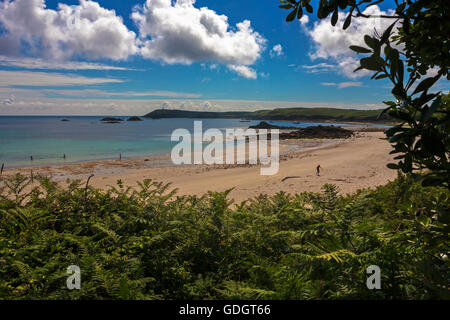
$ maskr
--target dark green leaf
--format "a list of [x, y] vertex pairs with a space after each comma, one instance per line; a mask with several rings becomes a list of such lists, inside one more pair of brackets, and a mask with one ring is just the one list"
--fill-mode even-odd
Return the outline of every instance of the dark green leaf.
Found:
[[343, 25], [343, 29], [345, 30], [350, 26], [352, 15], [352, 11], [350, 11], [350, 12], [345, 20]]
[[404, 166], [403, 171], [406, 173], [411, 172], [412, 168], [412, 158], [409, 154], [407, 157], [406, 155], [404, 162]]
[[440, 75], [436, 75], [438, 76], [427, 78], [420, 82], [419, 84], [414, 91], [412, 95], [414, 95], [418, 93], [423, 91], [427, 91], [430, 87], [434, 85], [434, 84], [440, 77]]
[[434, 176], [432, 177], [428, 177], [424, 178], [422, 182], [422, 186], [427, 187], [436, 186], [440, 186], [445, 181], [445, 177], [442, 177]]
[[335, 26], [337, 22], [338, 18], [338, 9], [336, 9], [333, 13], [333, 14], [331, 18], [331, 22], [332, 26]]
[[404, 69], [404, 65], [402, 60], [399, 60], [399, 63], [397, 69], [397, 76], [399, 83], [403, 85]]
[[403, 86], [397, 83], [394, 87], [392, 91], [392, 94], [399, 99], [404, 99], [406, 94], [404, 89]]
[[387, 136], [391, 136], [398, 132], [406, 130], [402, 127], [400, 126], [394, 126], [396, 127], [389, 128], [389, 129], [385, 131], [385, 133]]
[[363, 69], [363, 68], [364, 67], [360, 66], [358, 67], [354, 70], [352, 71], [355, 72], [356, 72]]
[[301, 6], [298, 7], [298, 11], [297, 18], [300, 19], [301, 19], [303, 15], [303, 10]]
[[399, 169], [399, 166], [398, 165], [393, 163], [389, 163], [388, 165], [387, 163], [387, 167], [391, 169], [395, 170]]
[[402, 25], [403, 31], [407, 34], [409, 33], [410, 29], [410, 20], [405, 18], [403, 21]]
[[390, 143], [394, 143], [405, 137], [404, 133], [401, 133], [397, 134], [391, 137], [389, 140]]
[[394, 118], [399, 120], [406, 121], [411, 121], [411, 118], [409, 114], [398, 110], [392, 110], [388, 112], [388, 116], [389, 115]]
[[339, 0], [339, 7], [342, 11], [343, 10], [347, 7], [348, 3], [348, 0]]
[[349, 48], [354, 51], [360, 53], [370, 53], [373, 52], [369, 49], [363, 47], [357, 46], [350, 46]]
[[386, 43], [389, 39], [389, 35], [390, 37], [393, 28], [397, 22], [395, 22], [391, 24], [384, 32], [382, 36], [380, 42], [382, 43]]
[[419, 97], [413, 100], [416, 105], [421, 106], [427, 103], [433, 99], [437, 96], [439, 95], [437, 94], [428, 94], [425, 92], [423, 92]]
[[395, 102], [391, 101], [383, 101], [383, 103], [389, 106], [392, 106], [393, 107], [397, 105]]
[[434, 100], [432, 104], [428, 110], [424, 115], [423, 119], [421, 121], [422, 123], [428, 121], [426, 120], [430, 119], [433, 114], [437, 109], [440, 105], [441, 101], [441, 96], [440, 96]]
[[378, 58], [377, 60], [374, 56], [370, 56], [372, 57], [362, 58], [360, 61], [361, 67], [368, 70], [377, 71], [382, 71], [382, 68], [380, 64]]
[[289, 22], [290, 22], [294, 20], [297, 14], [297, 10], [294, 10], [286, 17], [286, 21]]
[[407, 3], [406, 1], [402, 3], [395, 9], [397, 10], [395, 10], [397, 14], [401, 14], [404, 9], [405, 9]]
[[365, 35], [364, 37], [364, 41], [370, 48], [375, 49], [377, 48], [378, 40], [375, 39], [375, 38], [368, 36], [370, 35]]
[[317, 15], [318, 19], [322, 19], [326, 17], [326, 15], [325, 15], [323, 6], [319, 6], [317, 13]]
[[375, 79], [377, 80], [385, 78], [389, 77], [388, 76], [387, 74], [380, 74], [382, 75], [378, 75]]

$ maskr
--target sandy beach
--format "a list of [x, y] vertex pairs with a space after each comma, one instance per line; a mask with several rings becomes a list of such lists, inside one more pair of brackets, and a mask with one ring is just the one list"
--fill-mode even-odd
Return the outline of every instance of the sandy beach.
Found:
[[[358, 132], [355, 138], [347, 139], [335, 139], [327, 141], [314, 139], [302, 140], [285, 140], [280, 142], [280, 150], [281, 158], [279, 172], [271, 176], [261, 176], [259, 165], [210, 165], [172, 166], [169, 156], [130, 159], [97, 161], [12, 169], [6, 169], [2, 175], [7, 176], [20, 172], [29, 175], [32, 169], [33, 174], [44, 173], [64, 185], [67, 179], [80, 179], [84, 181], [91, 175], [90, 185], [100, 188], [105, 188], [115, 184], [120, 179], [125, 185], [136, 186], [138, 180], [149, 179], [172, 184], [172, 188], [179, 188], [178, 195], [190, 194], [201, 195], [209, 191], [222, 191], [235, 187], [229, 196], [238, 202], [263, 194], [273, 195], [281, 191], [292, 194], [308, 191], [319, 191], [324, 184], [329, 183], [337, 185], [343, 194], [350, 193], [362, 188], [373, 187], [384, 184], [396, 178], [396, 172], [387, 168], [386, 164], [392, 160], [390, 143], [382, 139], [384, 136], [383, 132]], [[315, 169], [319, 163], [322, 168], [321, 176], [317, 176]]]

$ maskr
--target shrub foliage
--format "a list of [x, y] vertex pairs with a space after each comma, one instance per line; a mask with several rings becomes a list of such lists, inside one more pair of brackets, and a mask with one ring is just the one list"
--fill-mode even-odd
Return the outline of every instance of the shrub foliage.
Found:
[[[46, 177], [34, 177], [40, 184], [28, 192], [30, 180], [19, 174], [0, 181], [0, 299], [318, 299], [410, 299], [449, 298], [449, 247], [448, 230], [449, 192], [447, 188], [435, 187], [425, 188], [402, 174], [395, 182], [372, 190], [361, 190], [352, 195], [340, 196], [335, 185], [325, 185], [322, 193], [304, 193], [293, 196], [281, 192], [271, 197], [263, 195], [236, 205], [227, 198], [228, 192], [207, 194], [203, 196], [178, 196], [169, 186], [146, 179], [135, 190], [120, 183], [104, 191], [82, 185], [80, 181], [71, 181], [65, 189]], [[81, 290], [66, 289], [67, 269], [71, 264], [81, 267]], [[366, 269], [370, 264], [381, 267], [381, 290], [368, 290]]]

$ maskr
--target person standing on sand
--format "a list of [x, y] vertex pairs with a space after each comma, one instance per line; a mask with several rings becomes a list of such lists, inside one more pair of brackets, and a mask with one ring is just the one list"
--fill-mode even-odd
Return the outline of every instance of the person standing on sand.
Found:
[[321, 168], [320, 163], [316, 168], [317, 176], [320, 176], [320, 170]]

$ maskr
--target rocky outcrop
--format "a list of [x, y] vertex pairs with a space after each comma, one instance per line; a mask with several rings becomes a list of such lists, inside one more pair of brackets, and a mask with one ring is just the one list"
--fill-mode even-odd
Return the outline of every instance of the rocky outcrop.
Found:
[[298, 129], [298, 127], [287, 127], [274, 125], [270, 124], [265, 121], [261, 121], [258, 125], [253, 126], [249, 126], [250, 129]]
[[320, 126], [314, 126], [303, 128], [290, 132], [284, 133], [280, 133], [280, 139], [310, 139], [314, 138], [323, 139], [344, 139], [352, 137], [353, 131], [341, 128], [342, 127], [328, 126], [324, 126], [318, 125]]
[[120, 118], [108, 117], [106, 117], [100, 120], [100, 121], [104, 123], [114, 124], [119, 123], [120, 123], [124, 120]]
[[128, 117], [127, 121], [143, 121], [140, 117], [134, 116], [133, 116], [129, 118]]
[[[265, 129], [269, 130], [273, 129], [284, 130], [292, 130], [287, 132], [280, 132], [279, 137], [281, 140], [286, 139], [311, 139], [315, 138], [322, 139], [333, 139], [350, 138], [354, 134], [352, 130], [348, 130], [340, 127], [332, 126], [334, 125], [326, 126], [319, 125], [317, 126], [312, 126], [303, 128], [283, 126], [279, 126], [270, 124], [265, 121], [261, 121], [258, 125], [253, 126], [249, 126], [249, 129]], [[269, 134], [268, 138], [271, 136]]]

